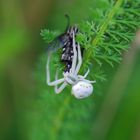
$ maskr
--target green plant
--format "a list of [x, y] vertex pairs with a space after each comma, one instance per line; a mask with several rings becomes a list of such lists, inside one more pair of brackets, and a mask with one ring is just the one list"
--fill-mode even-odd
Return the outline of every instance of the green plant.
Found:
[[[93, 10], [89, 14], [89, 21], [84, 21], [78, 25], [80, 31], [77, 36], [77, 40], [85, 50], [84, 56], [83, 57], [84, 61], [81, 73], [87, 69], [89, 66], [91, 70], [89, 77], [98, 80], [104, 81], [105, 77], [104, 71], [106, 71], [107, 64], [114, 66], [114, 62], [118, 64], [121, 60], [122, 54], [124, 50], [127, 50], [134, 37], [135, 33], [137, 29], [140, 25], [140, 4], [139, 0], [133, 0], [135, 1], [127, 0], [119, 0], [115, 1], [111, 0], [106, 1], [104, 0], [99, 1], [104, 5], [106, 5], [99, 9]], [[39, 110], [38, 114], [42, 114], [44, 115], [39, 115], [35, 118], [32, 131], [32, 139], [38, 139], [43, 140], [47, 138], [50, 139], [59, 139], [63, 140], [80, 139], [80, 140], [91, 139], [92, 127], [92, 121], [96, 113], [94, 109], [94, 100], [93, 96], [84, 100], [78, 101], [70, 95], [70, 89], [68, 88], [59, 95], [56, 96], [52, 87], [47, 87], [45, 80], [45, 66], [47, 57], [45, 53], [41, 57], [36, 74], [37, 80], [39, 84], [38, 89], [40, 98], [38, 101], [37, 106]], [[41, 34], [47, 43], [51, 41], [58, 35], [54, 32], [45, 29], [41, 31]], [[95, 89], [94, 91], [96, 95], [99, 94], [101, 86], [100, 82], [94, 85]], [[58, 58], [53, 61], [59, 65], [60, 63]], [[52, 67], [52, 73], [55, 73], [54, 67]], [[40, 126], [36, 131], [36, 126]], [[41, 125], [42, 126], [46, 125], [42, 129]]]
[[[106, 1], [107, 5], [110, 10], [102, 9], [91, 10], [91, 14], [90, 19], [94, 19], [94, 22], [93, 20], [87, 21], [83, 21], [83, 22], [79, 24], [79, 33], [77, 36], [77, 40], [84, 49], [85, 49], [83, 59], [84, 59], [83, 66], [83, 70], [86, 71], [86, 69], [91, 66], [89, 65], [94, 65], [93, 71], [94, 73], [94, 78], [96, 79], [105, 80], [103, 69], [104, 69], [105, 63], [107, 63], [113, 67], [114, 66], [114, 62], [120, 63], [123, 51], [128, 49], [128, 48], [134, 37], [136, 31], [140, 24], [139, 21], [140, 17], [139, 12], [140, 12], [139, 8], [139, 4], [138, 1], [127, 1], [119, 0], [115, 2], [113, 0], [110, 2], [111, 1]], [[41, 31], [41, 35], [45, 41], [46, 43], [50, 43], [54, 38], [58, 36], [59, 32], [50, 31], [46, 29], [42, 30]], [[59, 67], [60, 62], [55, 62], [59, 65], [56, 66]], [[100, 73], [99, 71], [100, 68]]]

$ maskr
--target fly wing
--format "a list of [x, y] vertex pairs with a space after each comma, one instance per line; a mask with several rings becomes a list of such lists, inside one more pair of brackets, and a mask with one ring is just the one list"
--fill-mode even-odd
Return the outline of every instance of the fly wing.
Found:
[[55, 38], [52, 42], [48, 44], [47, 51], [49, 53], [55, 52], [60, 48], [62, 48], [64, 44], [63, 43], [59, 37]]

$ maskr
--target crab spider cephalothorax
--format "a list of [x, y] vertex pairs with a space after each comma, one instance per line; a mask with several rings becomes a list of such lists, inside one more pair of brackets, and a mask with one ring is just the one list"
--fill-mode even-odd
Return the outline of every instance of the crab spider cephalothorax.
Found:
[[[72, 85], [72, 95], [74, 95], [77, 99], [81, 99], [87, 97], [92, 94], [93, 90], [92, 82], [93, 83], [97, 82], [95, 81], [90, 81], [84, 78], [88, 77], [87, 76], [89, 72], [89, 68], [88, 70], [85, 74], [84, 76], [80, 75], [78, 75], [78, 73], [81, 67], [82, 63], [81, 49], [79, 43], [78, 44], [75, 40], [76, 33], [75, 30], [71, 28], [71, 29], [69, 32], [69, 36], [71, 36], [71, 42], [72, 42], [69, 47], [71, 47], [71, 54], [68, 55], [68, 56], [71, 61], [64, 61], [66, 56], [65, 48], [66, 49], [68, 48], [64, 47], [63, 48], [64, 53], [62, 54], [62, 58], [61, 58], [64, 62], [68, 62], [66, 64], [66, 68], [64, 72], [63, 73], [63, 78], [59, 79], [58, 78], [58, 72], [56, 72], [55, 79], [55, 81], [51, 82], [50, 79], [50, 72], [49, 68], [50, 58], [51, 55], [48, 56], [48, 58], [46, 66], [46, 81], [49, 86], [53, 86], [55, 87], [55, 91], [57, 94], [61, 92], [67, 85]], [[58, 85], [61, 84], [61, 85], [59, 88]], [[73, 63], [70, 63], [71, 62]]]

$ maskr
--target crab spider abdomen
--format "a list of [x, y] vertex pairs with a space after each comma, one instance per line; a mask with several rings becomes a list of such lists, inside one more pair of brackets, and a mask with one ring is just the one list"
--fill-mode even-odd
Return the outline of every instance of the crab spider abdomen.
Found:
[[79, 81], [77, 84], [73, 85], [72, 89], [72, 93], [77, 99], [81, 99], [87, 97], [91, 95], [93, 91], [93, 86], [91, 84], [84, 81]]

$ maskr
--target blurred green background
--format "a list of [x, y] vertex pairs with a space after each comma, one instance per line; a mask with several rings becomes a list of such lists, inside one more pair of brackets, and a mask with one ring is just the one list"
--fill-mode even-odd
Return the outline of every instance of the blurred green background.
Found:
[[[107, 81], [95, 87], [95, 95], [90, 98], [82, 100], [77, 100], [70, 96], [69, 89], [67, 89], [61, 94], [56, 96], [52, 87], [48, 87], [45, 83], [45, 64], [46, 60], [44, 60], [44, 43], [40, 35], [40, 30], [46, 28], [63, 32], [67, 23], [63, 15], [67, 13], [71, 16], [71, 23], [79, 23], [83, 20], [87, 20], [89, 17], [88, 13], [91, 8], [101, 8], [105, 6], [104, 0], [39, 0], [41, 1], [33, 0], [12, 0], [8, 1], [4, 0], [0, 0], [0, 140], [79, 140], [140, 140], [140, 61], [140, 51], [135, 45], [123, 56], [123, 60], [121, 64], [111, 69], [108, 69]], [[98, 95], [96, 92], [98, 89]]]

